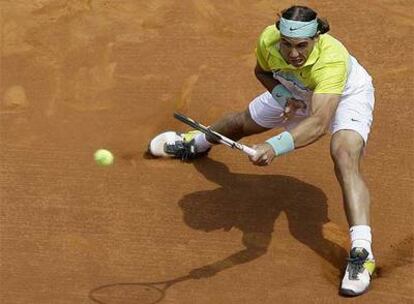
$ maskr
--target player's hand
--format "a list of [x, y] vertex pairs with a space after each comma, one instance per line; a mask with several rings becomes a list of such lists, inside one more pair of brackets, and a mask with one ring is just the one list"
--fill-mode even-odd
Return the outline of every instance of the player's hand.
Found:
[[302, 109], [306, 109], [307, 106], [306, 105], [304, 101], [297, 99], [293, 98], [289, 98], [287, 103], [286, 104], [284, 111], [281, 115], [282, 118], [283, 116], [285, 120], [291, 119], [295, 114], [298, 110]]
[[255, 156], [249, 156], [250, 161], [255, 165], [260, 166], [266, 166], [270, 164], [275, 157], [276, 156], [275, 152], [270, 144], [266, 143], [262, 144], [252, 146], [254, 147], [252, 148], [256, 150], [256, 152]]

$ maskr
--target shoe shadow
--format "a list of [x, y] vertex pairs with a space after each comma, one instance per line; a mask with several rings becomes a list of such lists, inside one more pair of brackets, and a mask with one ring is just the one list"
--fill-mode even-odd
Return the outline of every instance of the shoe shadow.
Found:
[[209, 158], [204, 158], [194, 162], [194, 166], [206, 179], [219, 185], [218, 189], [206, 191], [198, 191], [184, 196], [178, 203], [183, 213], [184, 222], [191, 228], [208, 232], [219, 229], [229, 230], [233, 228], [239, 229], [242, 233], [242, 242], [245, 248], [221, 260], [194, 270], [189, 273], [195, 278], [208, 277], [226, 269], [241, 264], [249, 262], [265, 254], [271, 241], [274, 223], [281, 212], [285, 212], [288, 219], [290, 233], [299, 241], [307, 246], [329, 263], [338, 271], [342, 271], [347, 254], [346, 250], [336, 243], [323, 237], [323, 225], [330, 222], [328, 218], [327, 201], [326, 195], [318, 188], [292, 177], [276, 175], [257, 175], [232, 173], [224, 164]]

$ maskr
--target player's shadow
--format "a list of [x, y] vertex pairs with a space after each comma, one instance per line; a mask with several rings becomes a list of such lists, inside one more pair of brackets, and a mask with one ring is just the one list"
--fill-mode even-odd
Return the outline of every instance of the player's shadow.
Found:
[[221, 260], [191, 271], [190, 274], [195, 278], [208, 277], [228, 268], [251, 261], [265, 254], [271, 241], [274, 224], [280, 213], [284, 211], [288, 219], [290, 233], [299, 241], [307, 246], [337, 269], [342, 270], [347, 254], [346, 250], [336, 243], [324, 238], [322, 230], [324, 224], [329, 222], [326, 195], [318, 188], [292, 177], [276, 175], [256, 175], [231, 173], [225, 164], [207, 158], [194, 162], [195, 168], [209, 180], [221, 186], [215, 190], [199, 191], [184, 196], [179, 202], [183, 214], [184, 222], [191, 228], [208, 232], [218, 229], [230, 230], [232, 228], [238, 228], [242, 233], [242, 242], [245, 248]]
[[322, 229], [324, 224], [329, 222], [327, 214], [327, 198], [321, 189], [289, 176], [239, 174], [233, 173], [223, 164], [208, 158], [205, 158], [194, 162], [195, 168], [209, 180], [220, 186], [214, 190], [195, 192], [184, 196], [179, 202], [185, 223], [192, 228], [208, 232], [219, 229], [229, 230], [235, 227], [243, 232], [242, 241], [245, 248], [223, 259], [190, 271], [188, 275], [161, 282], [141, 282], [115, 283], [96, 287], [90, 291], [89, 298], [99, 304], [137, 303], [154, 304], [162, 301], [168, 288], [178, 283], [193, 279], [210, 277], [221, 271], [253, 260], [265, 254], [271, 241], [274, 223], [281, 212], [285, 212], [289, 222], [289, 230], [294, 237], [314, 251], [337, 269], [342, 269], [347, 254], [344, 248], [333, 242], [323, 237]]

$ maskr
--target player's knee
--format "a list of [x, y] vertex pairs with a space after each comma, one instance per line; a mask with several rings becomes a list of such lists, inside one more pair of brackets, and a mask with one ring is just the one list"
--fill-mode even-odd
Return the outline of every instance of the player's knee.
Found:
[[331, 156], [337, 169], [341, 172], [347, 172], [352, 170], [358, 168], [359, 161], [360, 155], [360, 148], [351, 145], [341, 144], [331, 145]]
[[332, 138], [331, 145], [331, 156], [335, 164], [336, 169], [340, 171], [343, 175], [346, 172], [352, 172], [358, 170], [360, 158], [363, 150], [363, 141], [359, 134], [352, 131], [347, 130], [343, 130], [334, 134]]

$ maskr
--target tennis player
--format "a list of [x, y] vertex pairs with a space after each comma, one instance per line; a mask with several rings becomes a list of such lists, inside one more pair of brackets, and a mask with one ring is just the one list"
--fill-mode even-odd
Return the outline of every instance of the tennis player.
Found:
[[[347, 296], [357, 296], [367, 291], [375, 268], [375, 262], [371, 246], [372, 240], [370, 224], [370, 194], [361, 172], [361, 162], [373, 119], [374, 97], [374, 89], [371, 77], [367, 72], [339, 41], [327, 33], [330, 27], [326, 20], [317, 17], [317, 13], [310, 8], [303, 6], [292, 6], [282, 12], [276, 23], [265, 28], [258, 40], [256, 49], [257, 63], [254, 73], [267, 91], [253, 99], [245, 111], [228, 115], [213, 124], [210, 128], [234, 140], [273, 129], [284, 127], [284, 131], [253, 147], [258, 153], [249, 159], [255, 166], [268, 166], [275, 158], [313, 143], [330, 131], [332, 135], [330, 149], [337, 179], [342, 189], [345, 210], [350, 229], [351, 247], [347, 267], [341, 283], [340, 293]], [[158, 135], [150, 142], [149, 151], [155, 156], [179, 158], [185, 160], [191, 159], [205, 155], [215, 143], [213, 139], [197, 131], [179, 133], [170, 131]]]

